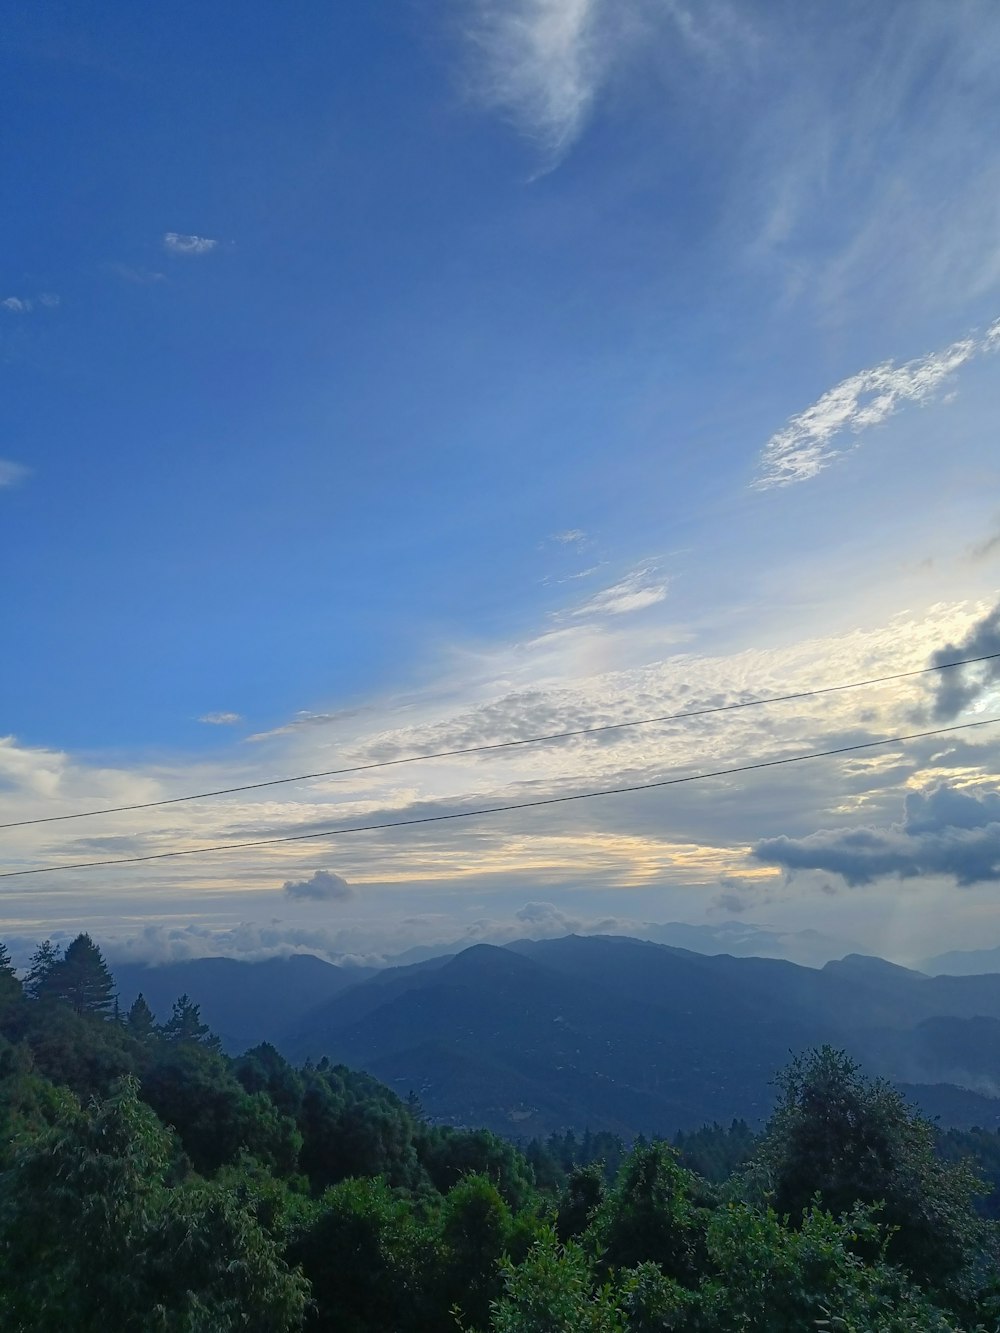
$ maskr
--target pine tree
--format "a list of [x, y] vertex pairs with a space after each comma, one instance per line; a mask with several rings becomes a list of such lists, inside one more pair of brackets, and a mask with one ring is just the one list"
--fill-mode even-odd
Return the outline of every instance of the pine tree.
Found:
[[53, 970], [60, 962], [58, 951], [51, 941], [47, 939], [37, 947], [30, 960], [24, 983], [24, 991], [28, 998], [38, 1000], [44, 998], [48, 991], [49, 981]]
[[164, 1038], [169, 1041], [192, 1041], [214, 1046], [218, 1044], [218, 1039], [211, 1036], [209, 1026], [202, 1022], [200, 1016], [200, 1006], [192, 1002], [186, 992], [174, 1002], [171, 1017], [160, 1030]]
[[18, 998], [21, 994], [21, 986], [11, 960], [10, 954], [6, 946], [0, 941], [0, 1005], [5, 1006]]
[[140, 993], [130, 1008], [126, 1017], [125, 1024], [131, 1035], [140, 1040], [146, 1040], [152, 1037], [155, 1031], [155, 1021], [154, 1016], [143, 994]]
[[115, 999], [114, 980], [100, 950], [88, 934], [84, 933], [76, 937], [67, 948], [62, 960], [53, 966], [46, 980], [44, 990], [70, 1005], [77, 1013], [89, 1013], [105, 1017], [112, 1013]]

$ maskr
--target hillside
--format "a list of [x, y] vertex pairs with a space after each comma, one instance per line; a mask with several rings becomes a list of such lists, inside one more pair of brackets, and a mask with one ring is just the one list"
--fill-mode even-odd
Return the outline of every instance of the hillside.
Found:
[[141, 992], [159, 1020], [169, 1019], [172, 1003], [184, 993], [200, 1005], [202, 1016], [229, 1051], [236, 1052], [264, 1040], [272, 1040], [326, 1000], [371, 975], [369, 969], [337, 967], [309, 954], [251, 962], [219, 957], [180, 961], [156, 966], [120, 963], [114, 968], [120, 1006], [126, 1010]]
[[815, 970], [779, 960], [705, 955], [626, 938], [569, 936], [558, 940], [524, 941], [502, 948], [479, 944], [451, 958], [387, 970], [327, 1000], [281, 1036], [277, 1044], [294, 1059], [327, 1057], [366, 1069], [403, 1095], [415, 1090], [429, 1115], [448, 1124], [485, 1124], [501, 1133], [531, 1136], [575, 1125], [630, 1136], [690, 1129], [710, 1119], [762, 1121], [774, 1100], [771, 1079], [791, 1051], [827, 1041], [848, 1049], [874, 1071], [908, 1085], [912, 1099], [942, 1111], [945, 1124], [1000, 1123], [991, 1093], [1000, 1035], [1000, 977], [932, 977], [857, 955]]

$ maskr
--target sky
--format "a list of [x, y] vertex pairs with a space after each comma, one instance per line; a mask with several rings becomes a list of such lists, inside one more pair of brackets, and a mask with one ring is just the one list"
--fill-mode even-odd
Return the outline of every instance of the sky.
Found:
[[[0, 40], [4, 199], [0, 224], [0, 823], [33, 820], [808, 690], [1000, 651], [1000, 10], [989, 0], [824, 4], [659, 0], [422, 0], [376, 5], [9, 1]], [[947, 949], [1000, 945], [1000, 725], [703, 781], [716, 770], [1000, 716], [997, 661], [862, 689], [538, 745], [378, 768], [187, 803], [0, 830], [0, 871], [13, 872], [378, 824], [688, 776], [691, 783], [468, 819], [134, 863], [0, 878], [0, 934], [17, 952], [88, 928], [113, 957], [263, 956], [295, 950], [375, 962], [412, 946], [737, 919], [787, 933], [810, 929], [905, 962]]]

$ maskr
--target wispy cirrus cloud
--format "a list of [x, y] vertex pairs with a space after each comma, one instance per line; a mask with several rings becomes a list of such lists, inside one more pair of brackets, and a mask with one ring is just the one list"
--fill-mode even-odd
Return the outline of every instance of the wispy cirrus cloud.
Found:
[[578, 547], [587, 543], [588, 539], [587, 533], [583, 529], [573, 528], [551, 534], [549, 540], [553, 543], [564, 546], [573, 546]]
[[668, 581], [654, 565], [641, 565], [614, 584], [601, 590], [572, 611], [573, 617], [585, 617], [605, 615], [620, 615], [645, 609], [661, 602], [667, 597]]
[[0, 489], [9, 488], [17, 485], [29, 475], [29, 469], [23, 465], [10, 460], [0, 458]]
[[124, 281], [137, 285], [152, 285], [166, 281], [166, 275], [162, 272], [120, 262], [115, 262], [107, 265], [107, 270]]
[[242, 715], [236, 712], [226, 711], [208, 712], [198, 718], [200, 723], [215, 726], [230, 726], [235, 725], [243, 721]]
[[216, 249], [219, 243], [217, 239], [191, 234], [186, 234], [171, 231], [164, 233], [163, 242], [164, 249], [170, 254], [185, 256], [200, 256], [208, 253]]
[[38, 307], [53, 309], [59, 306], [60, 298], [56, 293], [45, 292], [35, 296], [18, 296], [12, 295], [0, 300], [0, 307], [13, 314], [28, 314]]
[[580, 135], [596, 103], [617, 72], [652, 52], [667, 58], [675, 46], [699, 62], [717, 63], [718, 58], [752, 45], [754, 39], [739, 13], [722, 0], [696, 6], [677, 0], [559, 0], [462, 0], [461, 7], [467, 14], [463, 29], [471, 59], [467, 83], [473, 98], [506, 118], [539, 147], [549, 167], [555, 164]]
[[469, 83], [478, 100], [509, 118], [548, 154], [557, 155], [579, 132], [599, 85], [603, 58], [594, 38], [597, 18], [603, 7], [599, 0], [476, 0], [465, 32], [473, 55], [473, 71]]
[[1000, 343], [1000, 320], [981, 337], [971, 335], [940, 350], [898, 365], [891, 360], [854, 374], [823, 394], [816, 402], [792, 418], [768, 440], [760, 457], [759, 473], [752, 488], [762, 490], [791, 485], [815, 477], [851, 446], [851, 439], [887, 420], [908, 404], [924, 406], [935, 400], [956, 372], [978, 354], [995, 350]]
[[368, 710], [364, 708], [347, 708], [328, 712], [314, 712], [307, 710], [301, 710], [288, 722], [267, 730], [249, 735], [246, 739], [251, 742], [259, 742], [338, 722], [355, 717]]

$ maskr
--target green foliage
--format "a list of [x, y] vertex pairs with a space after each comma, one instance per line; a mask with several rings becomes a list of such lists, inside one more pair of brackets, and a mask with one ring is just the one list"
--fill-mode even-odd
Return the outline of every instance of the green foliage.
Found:
[[301, 1168], [319, 1190], [352, 1176], [384, 1176], [392, 1187], [417, 1188], [427, 1180], [418, 1156], [415, 1124], [398, 1098], [369, 1076], [325, 1064], [302, 1071], [304, 1089], [297, 1118], [303, 1140], [300, 1158]]
[[595, 1288], [591, 1271], [583, 1247], [573, 1242], [560, 1246], [554, 1232], [550, 1232], [534, 1246], [521, 1265], [505, 1264], [502, 1271], [503, 1293], [493, 1305], [490, 1327], [493, 1333], [626, 1333], [625, 1315], [610, 1284]]
[[593, 1230], [603, 1253], [602, 1264], [606, 1270], [622, 1270], [652, 1261], [670, 1278], [687, 1283], [693, 1281], [702, 1246], [707, 1213], [695, 1204], [696, 1180], [678, 1164], [675, 1151], [663, 1142], [636, 1146], [624, 1163], [614, 1187], [595, 1217]]
[[23, 992], [15, 969], [12, 963], [10, 954], [6, 946], [0, 941], [0, 1012], [8, 1009], [17, 1002]]
[[190, 998], [182, 996], [161, 1030], [140, 998], [123, 1022], [110, 1020], [113, 984], [90, 937], [80, 936], [61, 959], [51, 946], [39, 947], [23, 993], [0, 945], [0, 1326], [8, 1330], [191, 1333], [309, 1329], [354, 1333], [665, 1333], [820, 1333], [975, 1333], [1000, 1326], [1000, 1283], [994, 1278], [992, 1228], [973, 1212], [975, 1181], [961, 1160], [969, 1151], [1000, 1169], [999, 1135], [941, 1135], [937, 1156], [933, 1129], [883, 1084], [868, 1082], [848, 1059], [826, 1049], [793, 1063], [783, 1078], [781, 1103], [744, 1174], [730, 1175], [754, 1143], [742, 1121], [678, 1136], [677, 1146], [640, 1140], [628, 1155], [615, 1135], [561, 1133], [521, 1151], [492, 1133], [436, 1127], [370, 1076], [324, 1062], [296, 1071], [267, 1043], [232, 1061], [221, 1053]]
[[153, 1037], [156, 1027], [154, 1015], [141, 992], [131, 1006], [126, 1016], [125, 1023], [129, 1033], [139, 1041], [148, 1041]]
[[270, 1043], [263, 1043], [233, 1061], [233, 1071], [247, 1092], [265, 1092], [282, 1114], [297, 1118], [300, 1114], [305, 1088], [305, 1080], [288, 1063]]
[[225, 1057], [195, 1039], [168, 1041], [155, 1051], [142, 1080], [142, 1096], [166, 1124], [174, 1128], [195, 1169], [205, 1175], [245, 1154], [288, 1174], [296, 1169], [302, 1138], [293, 1120], [281, 1114], [265, 1093], [248, 1094], [235, 1077]]
[[35, 1072], [33, 1060], [29, 1049], [24, 1043], [15, 1045], [0, 1036], [0, 1171], [8, 1165], [18, 1140], [39, 1133], [53, 1124], [76, 1103], [71, 1093], [58, 1087]]
[[499, 1266], [511, 1228], [511, 1212], [493, 1182], [484, 1175], [471, 1175], [458, 1182], [448, 1193], [441, 1208], [440, 1229], [443, 1253], [444, 1308], [458, 1309], [475, 1328], [484, 1327], [489, 1315], [490, 1303], [499, 1296], [500, 1280]]
[[2, 1018], [3, 1030], [10, 1040], [24, 1043], [30, 1050], [36, 1072], [57, 1084], [68, 1086], [78, 1097], [107, 1096], [116, 1080], [140, 1068], [140, 1049], [123, 1026], [92, 1014], [78, 1013], [71, 1007], [51, 997], [46, 1001], [22, 1003]]
[[203, 1044], [213, 1049], [218, 1049], [220, 1042], [211, 1033], [208, 1025], [201, 1021], [199, 1005], [192, 1002], [185, 993], [173, 1003], [171, 1018], [165, 1022], [160, 1030], [162, 1037], [167, 1041]]
[[673, 1140], [681, 1164], [707, 1181], [716, 1184], [722, 1184], [749, 1161], [757, 1147], [757, 1137], [744, 1120], [734, 1119], [727, 1128], [715, 1123], [687, 1133], [678, 1133]]
[[564, 1242], [582, 1235], [587, 1228], [603, 1201], [605, 1193], [604, 1171], [600, 1164], [576, 1167], [571, 1173], [560, 1196], [557, 1211], [556, 1229], [559, 1239]]
[[[910, 1285], [902, 1273], [886, 1264], [884, 1254], [888, 1236], [870, 1211], [858, 1206], [840, 1220], [817, 1208], [807, 1209], [797, 1230], [786, 1228], [772, 1209], [761, 1211], [743, 1203], [720, 1210], [710, 1221], [707, 1237], [707, 1261], [710, 1274], [699, 1294], [703, 1317], [709, 1327], [754, 1329], [762, 1333], [791, 1333], [800, 1329], [830, 1327], [880, 1333], [906, 1329], [946, 1330], [949, 1326], [947, 1318]], [[860, 1256], [861, 1249], [870, 1257], [868, 1263]]]
[[966, 1131], [951, 1128], [946, 1130], [938, 1130], [935, 1147], [938, 1155], [947, 1162], [968, 1164], [984, 1182], [984, 1196], [977, 1201], [977, 1210], [984, 1216], [994, 1220], [1000, 1219], [1000, 1130], [976, 1128]]
[[287, 1330], [299, 1326], [307, 1291], [300, 1277], [290, 1272], [252, 1215], [224, 1192], [206, 1185], [170, 1190], [164, 1180], [172, 1152], [169, 1137], [150, 1110], [139, 1101], [136, 1083], [126, 1079], [111, 1099], [88, 1110], [69, 1109], [54, 1126], [21, 1146], [4, 1176], [0, 1207], [0, 1269], [7, 1327], [44, 1333], [68, 1330], [228, 1329]]
[[47, 939], [38, 945], [31, 957], [24, 981], [24, 992], [28, 998], [38, 1000], [42, 998], [50, 974], [59, 961], [58, 949]]
[[909, 1109], [899, 1094], [882, 1080], [867, 1080], [848, 1056], [827, 1047], [793, 1061], [779, 1079], [782, 1098], [764, 1136], [755, 1164], [757, 1178], [764, 1182], [775, 1210], [797, 1223], [816, 1196], [833, 1215], [846, 1215], [858, 1203], [881, 1206], [884, 1223], [891, 1230], [886, 1257], [907, 1270], [925, 1289], [956, 1300], [966, 1292], [971, 1279], [970, 1262], [982, 1250], [984, 1237], [973, 1203], [980, 1185], [966, 1165], [943, 1163], [935, 1153], [933, 1125]]
[[82, 933], [68, 945], [63, 957], [48, 967], [43, 979], [38, 982], [39, 998], [54, 998], [66, 1004], [78, 1014], [92, 1014], [103, 1017], [111, 1015], [114, 1011], [115, 997], [114, 980], [100, 950], [88, 934]]
[[445, 1128], [425, 1132], [419, 1147], [420, 1158], [434, 1186], [444, 1194], [462, 1177], [472, 1174], [484, 1175], [494, 1182], [498, 1190], [510, 1207], [517, 1209], [526, 1205], [533, 1194], [533, 1183], [530, 1171], [524, 1157], [513, 1145], [487, 1130], [463, 1132]]
[[410, 1209], [393, 1195], [383, 1180], [349, 1179], [336, 1184], [324, 1193], [317, 1216], [294, 1237], [289, 1248], [290, 1261], [301, 1267], [310, 1282], [315, 1303], [307, 1322], [307, 1328], [342, 1333], [394, 1333], [402, 1327], [413, 1327], [418, 1266], [419, 1231]]

